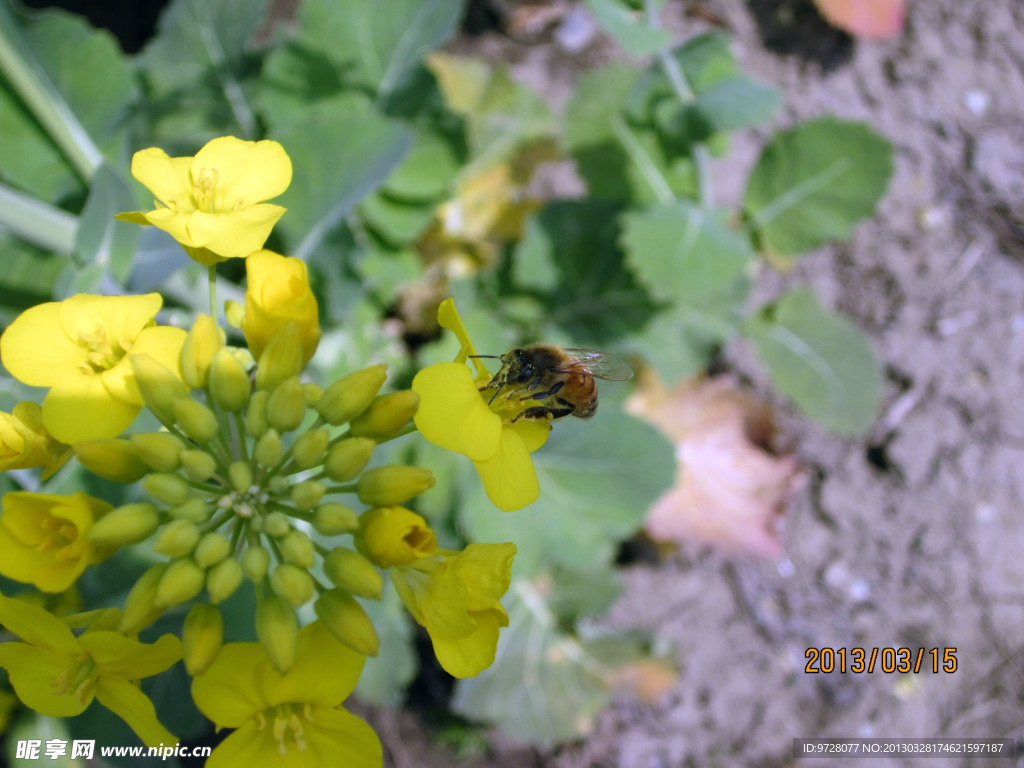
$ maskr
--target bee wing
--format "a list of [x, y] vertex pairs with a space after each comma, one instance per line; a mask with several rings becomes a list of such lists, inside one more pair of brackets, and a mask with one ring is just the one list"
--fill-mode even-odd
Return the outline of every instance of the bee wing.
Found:
[[632, 378], [634, 373], [630, 366], [622, 360], [611, 354], [592, 349], [567, 348], [563, 349], [572, 360], [568, 363], [553, 368], [556, 372], [565, 373], [577, 372], [588, 374], [605, 380], [624, 381]]

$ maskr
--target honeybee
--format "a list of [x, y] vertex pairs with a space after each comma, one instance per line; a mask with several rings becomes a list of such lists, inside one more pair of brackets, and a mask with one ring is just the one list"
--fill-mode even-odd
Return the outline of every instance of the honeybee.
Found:
[[547, 344], [533, 344], [522, 348], [515, 348], [500, 356], [478, 355], [473, 357], [499, 359], [503, 365], [481, 392], [495, 389], [489, 404], [502, 393], [508, 400], [518, 396], [520, 401], [535, 400], [545, 404], [528, 408], [514, 418], [539, 419], [543, 418], [556, 419], [571, 415], [581, 418], [590, 418], [595, 414], [598, 406], [597, 378], [622, 382], [633, 377], [633, 371], [626, 363], [607, 353], [591, 349], [564, 348]]

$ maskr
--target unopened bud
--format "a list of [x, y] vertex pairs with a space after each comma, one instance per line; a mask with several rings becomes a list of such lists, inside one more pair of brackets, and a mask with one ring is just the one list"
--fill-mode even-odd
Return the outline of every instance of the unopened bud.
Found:
[[251, 468], [248, 463], [240, 461], [236, 461], [231, 463], [228, 469], [228, 477], [232, 487], [237, 493], [242, 494], [247, 493], [249, 488], [253, 486], [253, 473]]
[[294, 663], [298, 625], [294, 610], [281, 598], [275, 594], [264, 597], [257, 605], [255, 620], [257, 636], [272, 665], [279, 674], [286, 674]]
[[156, 500], [169, 506], [174, 506], [185, 502], [191, 494], [191, 489], [186, 480], [181, 475], [170, 473], [157, 473], [149, 475], [142, 480], [141, 485], [148, 494]]
[[354, 532], [359, 526], [357, 513], [349, 507], [337, 502], [327, 502], [317, 507], [312, 523], [315, 530], [323, 536], [334, 536]]
[[253, 452], [253, 456], [256, 462], [262, 466], [268, 468], [276, 466], [283, 456], [284, 448], [282, 441], [279, 434], [276, 429], [268, 429], [256, 442]]
[[215, 403], [221, 408], [230, 412], [237, 412], [245, 408], [248, 403], [251, 392], [251, 386], [248, 374], [235, 357], [231, 351], [226, 348], [222, 348], [214, 355], [210, 370], [209, 387]]
[[196, 449], [181, 451], [180, 458], [181, 465], [191, 480], [198, 482], [204, 482], [210, 478], [216, 470], [216, 461], [209, 453]]
[[355, 538], [357, 547], [375, 563], [382, 568], [408, 565], [423, 557], [433, 554], [437, 547], [435, 535], [423, 517], [401, 506], [372, 508], [361, 515], [359, 521], [361, 536]]
[[303, 386], [305, 397], [305, 401], [307, 408], [314, 407], [319, 401], [323, 394], [323, 388], [314, 383], [305, 383]]
[[95, 522], [88, 532], [87, 537], [88, 541], [97, 546], [117, 548], [142, 541], [150, 536], [159, 526], [159, 517], [154, 506], [148, 503], [142, 502], [125, 505], [113, 510]]
[[211, 362], [214, 355], [222, 346], [221, 332], [217, 324], [210, 315], [199, 315], [189, 331], [181, 351], [181, 369], [184, 381], [189, 387], [199, 389], [207, 386]]
[[348, 375], [336, 381], [325, 390], [316, 405], [316, 410], [329, 423], [334, 426], [349, 422], [368, 407], [387, 378], [387, 365], [378, 364]]
[[248, 548], [242, 553], [241, 564], [246, 576], [255, 583], [261, 582], [266, 575], [269, 566], [270, 558], [269, 552], [262, 546]]
[[314, 605], [314, 611], [335, 637], [361, 654], [368, 656], [376, 656], [379, 649], [379, 640], [373, 625], [362, 606], [351, 594], [339, 589], [332, 589], [322, 593]]
[[192, 552], [200, 538], [200, 532], [192, 522], [176, 518], [162, 529], [153, 546], [155, 551], [168, 557], [182, 557]]
[[370, 460], [376, 444], [373, 440], [363, 437], [343, 439], [334, 445], [329, 451], [324, 463], [324, 469], [328, 477], [337, 482], [347, 482], [359, 476]]
[[249, 405], [246, 411], [245, 424], [247, 433], [254, 438], [259, 438], [265, 433], [268, 427], [266, 415], [266, 408], [269, 397], [269, 393], [264, 391], [258, 391], [253, 393], [250, 399]]
[[218, 609], [208, 604], [198, 603], [191, 608], [184, 621], [182, 630], [183, 660], [186, 670], [191, 677], [203, 672], [212, 664], [219, 652], [222, 645], [224, 630], [223, 617]]
[[121, 438], [101, 438], [76, 443], [73, 449], [80, 463], [95, 474], [111, 481], [122, 483], [132, 483], [137, 481], [149, 471], [148, 467], [140, 458], [129, 441]]
[[200, 568], [207, 569], [223, 560], [230, 553], [231, 547], [229, 540], [222, 534], [218, 532], [208, 532], [201, 537], [195, 547], [193, 557]]
[[224, 304], [224, 312], [226, 321], [231, 328], [237, 329], [241, 329], [244, 316], [244, 307], [240, 302], [233, 300], [227, 300]]
[[304, 511], [312, 509], [319, 504], [326, 492], [326, 487], [318, 481], [308, 480], [292, 486], [291, 491], [291, 498], [292, 502], [297, 509]]
[[219, 431], [219, 426], [216, 416], [211, 409], [199, 402], [190, 398], [185, 398], [177, 401], [173, 407], [174, 419], [188, 436], [199, 443], [204, 444], [210, 441]]
[[376, 600], [380, 599], [382, 592], [382, 578], [379, 572], [367, 558], [355, 551], [344, 547], [336, 547], [326, 557], [323, 564], [324, 573], [334, 585], [358, 596]]
[[306, 412], [303, 390], [297, 377], [293, 376], [283, 382], [273, 390], [267, 404], [267, 420], [269, 425], [282, 433], [294, 430], [301, 424]]
[[171, 370], [146, 353], [133, 353], [128, 356], [135, 381], [145, 404], [162, 423], [169, 426], [175, 422], [174, 406], [177, 401], [188, 398], [188, 393], [183, 383]]
[[236, 560], [232, 558], [222, 560], [207, 571], [206, 589], [212, 603], [217, 604], [231, 596], [240, 585], [244, 577], [242, 565]]
[[126, 597], [119, 627], [119, 631], [124, 635], [136, 634], [157, 619], [163, 613], [162, 609], [156, 606], [156, 597], [158, 585], [167, 571], [169, 564], [164, 561], [153, 565], [136, 581]]
[[270, 574], [270, 584], [273, 591], [291, 605], [297, 607], [302, 605], [312, 598], [314, 590], [313, 580], [308, 571], [288, 563], [284, 563], [275, 567]]
[[290, 322], [274, 334], [260, 356], [256, 374], [256, 385], [259, 390], [273, 391], [282, 383], [292, 377], [297, 377], [303, 368], [303, 353], [299, 329], [294, 322]]
[[178, 469], [180, 465], [180, 454], [185, 449], [185, 445], [177, 436], [164, 432], [133, 434], [129, 439], [138, 456], [152, 469], [159, 472], [172, 472]]
[[295, 466], [299, 469], [307, 469], [322, 464], [330, 437], [327, 429], [316, 429], [302, 434], [295, 441], [292, 448], [292, 453]]
[[383, 441], [393, 436], [413, 418], [419, 405], [419, 395], [411, 390], [401, 391], [377, 396], [364, 412], [350, 422], [350, 432], [355, 437], [366, 437], [379, 441]]
[[357, 496], [362, 503], [372, 507], [386, 507], [400, 504], [431, 488], [435, 482], [433, 474], [428, 470], [417, 467], [401, 465], [388, 465], [368, 470], [360, 476], [357, 486]]
[[168, 513], [172, 518], [184, 520], [197, 524], [205, 522], [210, 517], [210, 509], [207, 503], [201, 497], [192, 497], [184, 502], [169, 509]]
[[271, 478], [268, 484], [268, 488], [271, 494], [278, 496], [283, 496], [288, 495], [291, 484], [290, 480], [287, 477], [279, 475]]
[[190, 558], [181, 558], [171, 562], [159, 582], [156, 593], [156, 605], [164, 608], [168, 608], [187, 601], [199, 594], [203, 587], [205, 579], [203, 570]]
[[315, 565], [315, 550], [312, 540], [306, 534], [301, 531], [293, 529], [280, 540], [279, 545], [281, 553], [286, 561], [301, 568], [310, 569]]
[[292, 529], [288, 516], [280, 512], [274, 511], [264, 516], [264, 531], [270, 536], [274, 538], [282, 538], [288, 534]]

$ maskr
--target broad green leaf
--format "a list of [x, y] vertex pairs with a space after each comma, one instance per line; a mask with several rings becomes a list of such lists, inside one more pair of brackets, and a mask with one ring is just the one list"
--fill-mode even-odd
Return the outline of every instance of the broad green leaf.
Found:
[[448, 192], [461, 164], [461, 154], [451, 140], [438, 131], [422, 128], [416, 132], [412, 146], [400, 164], [384, 183], [384, 190], [397, 199], [410, 202], [427, 201], [438, 198]]
[[132, 267], [133, 258], [141, 232], [138, 226], [127, 225], [114, 219], [114, 214], [133, 209], [135, 202], [133, 191], [124, 177], [105, 162], [96, 172], [91, 180], [89, 197], [80, 217], [76, 238], [74, 259], [80, 265], [93, 265], [109, 270], [117, 282], [124, 284]]
[[364, 198], [359, 208], [360, 215], [366, 224], [391, 247], [399, 247], [415, 240], [431, 222], [434, 212], [434, 207], [425, 204], [409, 203], [398, 201], [378, 190], [378, 191]]
[[653, 309], [649, 296], [625, 268], [623, 254], [618, 245], [620, 208], [612, 203], [592, 200], [555, 202], [544, 207], [528, 222], [524, 238], [516, 248], [513, 265], [517, 285], [540, 288], [549, 305], [548, 318], [584, 345], [601, 346], [638, 330], [650, 316]]
[[750, 224], [769, 251], [786, 256], [803, 254], [833, 240], [846, 240], [857, 222], [871, 215], [886, 189], [893, 169], [891, 144], [864, 124], [827, 117], [806, 122], [790, 130], [777, 134], [763, 151], [747, 183], [744, 205]]
[[597, 23], [629, 54], [635, 56], [644, 56], [652, 54], [668, 46], [672, 40], [672, 34], [668, 30], [651, 26], [643, 14], [635, 12], [618, 0], [586, 0], [586, 4]]
[[711, 133], [736, 130], [769, 123], [778, 111], [782, 102], [780, 93], [776, 88], [744, 75], [738, 75], [721, 80], [708, 89], [697, 94], [694, 107], [706, 122]]
[[384, 592], [380, 601], [366, 601], [362, 603], [376, 630], [380, 643], [380, 650], [377, 657], [368, 657], [355, 692], [361, 700], [371, 705], [395, 709], [403, 703], [405, 690], [415, 675], [418, 668], [418, 662], [413, 644], [414, 632], [413, 622], [391, 583], [390, 579], [385, 576]]
[[686, 157], [674, 156], [661, 140], [652, 122], [633, 120], [637, 110], [629, 108], [634, 100], [634, 89], [646, 87], [637, 69], [623, 65], [614, 65], [581, 75], [567, 110], [565, 132], [566, 146], [576, 162], [578, 171], [587, 183], [590, 195], [595, 198], [626, 201], [631, 203], [668, 202], [679, 196], [696, 197], [697, 187], [692, 162]]
[[653, 318], [641, 332], [630, 336], [625, 343], [630, 353], [639, 355], [645, 362], [656, 370], [665, 381], [673, 382], [696, 375], [706, 370], [716, 352], [735, 336], [741, 321], [737, 311], [741, 307], [728, 304], [704, 307], [681, 304], [661, 312]]
[[837, 434], [851, 436], [861, 435], [869, 428], [877, 413], [882, 393], [883, 380], [879, 365], [866, 338], [845, 318], [823, 307], [809, 289], [799, 289], [788, 294], [750, 319], [745, 330], [770, 373], [777, 389], [793, 401], [800, 410]]
[[617, 570], [610, 568], [596, 568], [585, 571], [558, 570], [551, 575], [551, 587], [546, 600], [551, 611], [558, 619], [561, 625], [571, 627], [582, 618], [601, 615], [609, 609], [622, 592]]
[[702, 93], [712, 88], [716, 83], [740, 73], [740, 69], [730, 48], [730, 38], [725, 32], [713, 31], [692, 37], [671, 52], [672, 57], [678, 62], [690, 88], [696, 93]]
[[444, 44], [455, 31], [462, 14], [464, 0], [391, 0], [386, 7], [362, 0], [307, 0], [300, 5], [299, 18], [302, 31], [300, 41], [331, 59], [336, 65], [343, 80], [348, 84], [377, 94], [377, 102], [388, 111], [390, 94], [398, 91], [426, 53]]
[[[643, 524], [648, 506], [672, 483], [676, 465], [670, 444], [652, 427], [610, 406], [598, 411], [594, 418], [585, 422], [572, 418], [556, 423], [546, 444], [531, 455], [540, 484], [540, 497], [536, 502], [514, 513], [500, 513], [489, 503], [475, 477], [471, 480], [472, 491], [462, 508], [462, 520], [473, 541], [515, 541], [519, 550], [514, 563], [514, 573], [529, 576], [559, 564], [568, 570], [589, 570], [611, 564], [618, 542], [634, 533]], [[601, 381], [602, 387], [623, 386]]]
[[276, 201], [290, 210], [274, 230], [287, 240], [289, 254], [306, 258], [363, 198], [379, 186], [403, 158], [411, 143], [410, 131], [397, 122], [378, 115], [355, 113], [329, 102], [312, 109], [305, 120], [288, 124], [271, 137], [282, 143], [291, 158], [295, 172], [291, 187]]
[[0, 237], [0, 251], [3, 255], [3, 278], [0, 282], [0, 324], [5, 326], [20, 312], [39, 303], [52, 300], [56, 281], [68, 262], [67, 258], [43, 251], [19, 239]]
[[370, 293], [384, 306], [392, 304], [398, 295], [398, 288], [415, 280], [423, 274], [423, 261], [414, 250], [387, 251], [376, 249], [367, 252], [359, 262], [358, 271], [364, 288]]

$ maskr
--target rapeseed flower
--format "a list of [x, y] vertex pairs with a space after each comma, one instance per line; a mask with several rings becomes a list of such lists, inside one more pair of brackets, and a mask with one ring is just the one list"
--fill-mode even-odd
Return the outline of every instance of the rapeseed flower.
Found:
[[0, 412], [0, 471], [37, 467], [43, 467], [42, 480], [46, 479], [63, 466], [72, 454], [70, 447], [54, 439], [43, 425], [41, 410], [38, 404], [27, 400], [16, 405], [11, 414]]
[[310, 287], [306, 266], [301, 259], [283, 256], [267, 250], [261, 250], [246, 257], [247, 286], [242, 329], [253, 357], [258, 359], [276, 333], [290, 323], [296, 324], [302, 352], [303, 365], [309, 362], [317, 348], [321, 333], [319, 325], [317, 302]]

